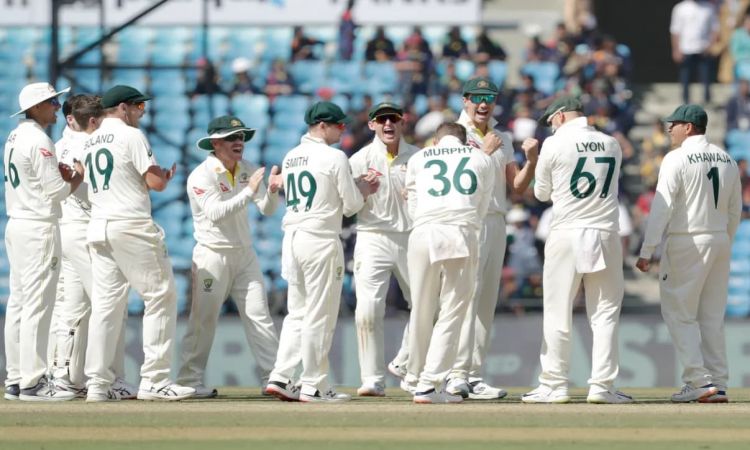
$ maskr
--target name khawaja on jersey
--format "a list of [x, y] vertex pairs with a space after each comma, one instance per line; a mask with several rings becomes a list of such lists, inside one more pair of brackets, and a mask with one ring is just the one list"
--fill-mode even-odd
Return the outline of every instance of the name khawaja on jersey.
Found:
[[714, 153], [712, 152], [702, 152], [700, 153], [689, 153], [685, 155], [687, 157], [688, 163], [692, 164], [703, 163], [723, 163], [732, 165], [736, 165], [736, 163], [728, 154], [721, 152]]

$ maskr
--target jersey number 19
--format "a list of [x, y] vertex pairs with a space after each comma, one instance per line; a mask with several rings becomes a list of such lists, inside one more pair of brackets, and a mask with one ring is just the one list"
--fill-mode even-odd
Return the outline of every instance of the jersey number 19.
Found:
[[[86, 156], [85, 163], [89, 175], [89, 179], [94, 194], [98, 192], [98, 184], [94, 173], [94, 169], [103, 177], [102, 190], [109, 190], [109, 183], [113, 169], [114, 162], [112, 153], [107, 148], [102, 148], [97, 151], [92, 160], [92, 153], [90, 153]], [[104, 162], [102, 164], [102, 158]]]

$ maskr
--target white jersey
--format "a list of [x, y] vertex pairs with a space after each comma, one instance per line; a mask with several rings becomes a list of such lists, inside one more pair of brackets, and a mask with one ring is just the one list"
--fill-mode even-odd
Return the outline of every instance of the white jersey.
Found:
[[194, 237], [198, 243], [212, 249], [237, 248], [248, 248], [252, 246], [247, 210], [248, 203], [253, 200], [263, 215], [273, 214], [278, 204], [278, 194], [270, 194], [262, 182], [257, 193], [249, 187], [250, 176], [257, 170], [249, 162], [242, 160], [238, 163], [232, 177], [219, 159], [212, 152], [207, 159], [192, 171], [187, 180], [187, 190], [194, 222]]
[[286, 213], [283, 220], [283, 228], [285, 232], [300, 229], [314, 234], [336, 236], [341, 233], [343, 215], [350, 216], [359, 211], [365, 203], [353, 177], [348, 159], [343, 152], [327, 145], [323, 140], [306, 134], [302, 137], [300, 145], [289, 151], [282, 162], [282, 173], [286, 202]]
[[426, 148], [415, 153], [409, 160], [406, 178], [408, 208], [415, 228], [423, 224], [433, 223], [466, 226], [478, 230], [487, 212], [495, 180], [491, 158], [485, 155], [482, 151], [461, 143], [459, 139], [453, 136], [444, 136], [436, 146]]
[[[62, 215], [61, 223], [72, 222], [88, 222], [91, 215], [91, 207], [88, 197], [88, 184], [85, 178], [77, 189], [61, 203]], [[85, 157], [84, 150], [86, 140], [89, 136], [88, 133], [75, 131], [68, 127], [63, 130], [63, 136], [55, 145], [59, 158], [60, 162], [64, 163], [73, 168], [76, 160], [83, 162]]]
[[403, 193], [408, 160], [419, 148], [407, 143], [402, 139], [399, 144], [398, 156], [389, 161], [385, 144], [375, 135], [373, 142], [356, 152], [349, 160], [354, 176], [366, 175], [370, 171], [376, 171], [380, 176], [380, 186], [377, 192], [369, 196], [364, 206], [357, 214], [357, 231], [386, 232], [406, 232], [410, 230], [411, 223]]
[[92, 218], [114, 220], [151, 219], [151, 204], [147, 186], [143, 176], [151, 166], [158, 165], [146, 137], [140, 129], [129, 126], [120, 119], [110, 117], [103, 120], [101, 125], [86, 141], [84, 156], [85, 178], [88, 183], [88, 194], [92, 207]]
[[[494, 187], [488, 210], [488, 214], [501, 214], [505, 215], [509, 209], [509, 203], [507, 193], [506, 166], [511, 163], [515, 163], [514, 156], [514, 152], [512, 144], [513, 139], [510, 133], [494, 130], [494, 126], [498, 123], [492, 118], [489, 124], [489, 129], [493, 130], [501, 136], [502, 142], [501, 147], [491, 155], [495, 177]], [[481, 149], [484, 138], [484, 134], [477, 128], [473, 124], [463, 109], [457, 122], [465, 127], [467, 132], [467, 144], [477, 149]]]
[[740, 176], [737, 165], [730, 155], [717, 146], [708, 143], [704, 135], [689, 136], [680, 147], [669, 152], [664, 158], [660, 168], [656, 193], [651, 206], [644, 242], [640, 256], [647, 259], [651, 258], [655, 248], [661, 241], [665, 228], [669, 234], [727, 233], [733, 238], [739, 223], [742, 206]]
[[54, 144], [37, 122], [30, 119], [23, 119], [10, 134], [6, 142], [4, 152], [4, 170], [6, 209], [8, 217], [19, 219], [52, 220], [61, 217], [60, 202], [70, 194], [70, 185], [63, 180], [60, 174]]
[[544, 202], [552, 200], [553, 218], [550, 229], [590, 228], [617, 232], [619, 228], [618, 193], [618, 180], [620, 172], [622, 153], [619, 145], [614, 138], [596, 130], [587, 124], [587, 117], [578, 117], [562, 125], [555, 134], [544, 141], [539, 157], [535, 173], [534, 193], [537, 199]]

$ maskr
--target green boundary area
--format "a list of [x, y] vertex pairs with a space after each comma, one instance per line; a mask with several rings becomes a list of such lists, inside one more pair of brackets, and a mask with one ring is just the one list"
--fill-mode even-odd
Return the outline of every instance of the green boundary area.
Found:
[[[730, 404], [672, 404], [667, 400], [674, 389], [624, 389], [639, 401], [630, 405], [590, 405], [585, 403], [586, 390], [573, 389], [573, 403], [564, 405], [525, 405], [518, 398], [528, 389], [514, 388], [507, 399], [492, 401], [469, 401], [456, 405], [414, 405], [407, 394], [392, 388], [386, 398], [354, 398], [350, 403], [330, 405], [287, 403], [259, 395], [259, 388], [222, 388], [217, 399], [174, 402], [121, 401], [116, 403], [92, 404], [78, 401], [49, 404], [0, 401], [0, 449], [176, 449], [185, 450], [210, 448], [218, 450], [239, 448], [272, 449], [454, 449], [496, 448], [511, 449], [553, 448], [558, 449], [625, 449], [637, 445], [641, 448], [676, 449], [744, 449], [750, 447], [750, 389], [730, 390]], [[352, 394], [354, 389], [341, 389]]]

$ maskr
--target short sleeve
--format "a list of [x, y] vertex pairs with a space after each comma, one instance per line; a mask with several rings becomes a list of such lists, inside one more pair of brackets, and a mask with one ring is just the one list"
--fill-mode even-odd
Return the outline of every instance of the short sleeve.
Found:
[[138, 173], [142, 175], [148, 171], [150, 167], [158, 165], [146, 136], [139, 130], [136, 130], [137, 132], [133, 134], [129, 145], [133, 164]]

